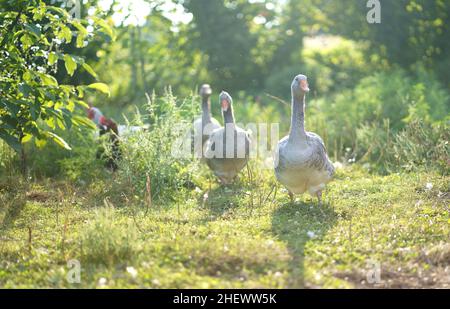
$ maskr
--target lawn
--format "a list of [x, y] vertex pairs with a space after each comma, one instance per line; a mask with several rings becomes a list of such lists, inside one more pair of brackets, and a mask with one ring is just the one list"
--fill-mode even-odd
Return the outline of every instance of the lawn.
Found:
[[[31, 180], [27, 183], [16, 178], [4, 179], [0, 184], [0, 288], [127, 288], [317, 288], [450, 287], [449, 178], [430, 172], [383, 175], [371, 174], [358, 165], [339, 169], [334, 181], [330, 183], [322, 206], [308, 196], [299, 196], [292, 205], [286, 192], [277, 184], [270, 170], [260, 170], [252, 163], [250, 170], [244, 170], [239, 181], [232, 186], [220, 187], [208, 174], [200, 186], [189, 188], [166, 203], [135, 203], [147, 199], [139, 196], [132, 199], [117, 189], [115, 176], [108, 174], [91, 183], [83, 184], [51, 179]], [[81, 264], [80, 283], [70, 283], [67, 278], [73, 276], [73, 259]]]

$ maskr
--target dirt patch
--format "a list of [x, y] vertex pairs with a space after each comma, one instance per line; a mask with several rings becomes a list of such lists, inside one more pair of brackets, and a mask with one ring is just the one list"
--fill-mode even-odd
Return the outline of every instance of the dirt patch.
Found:
[[415, 289], [420, 288], [450, 288], [450, 267], [436, 267], [430, 270], [419, 269], [415, 274], [412, 271], [399, 269], [398, 270], [388, 269], [382, 269], [380, 276], [380, 283], [369, 283], [367, 279], [367, 274], [362, 271], [356, 271], [339, 273], [335, 273], [334, 276], [344, 280], [354, 285], [355, 288], [367, 289], [388, 288], [411, 288]]
[[47, 192], [35, 191], [30, 191], [32, 192], [27, 192], [26, 195], [27, 200], [37, 202], [44, 203], [48, 201], [53, 199], [54, 197], [51, 193]]

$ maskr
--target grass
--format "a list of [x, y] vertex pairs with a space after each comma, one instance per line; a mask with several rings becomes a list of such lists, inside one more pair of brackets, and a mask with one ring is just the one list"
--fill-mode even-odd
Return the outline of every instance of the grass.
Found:
[[[152, 204], [149, 209], [124, 197], [107, 179], [115, 179], [109, 175], [90, 184], [75, 185], [67, 181], [41, 180], [26, 183], [16, 179], [5, 179], [0, 184], [0, 287], [5, 288], [122, 288], [133, 287], [166, 288], [340, 288], [363, 287], [368, 288], [391, 287], [450, 287], [449, 177], [423, 172], [382, 176], [370, 174], [357, 165], [338, 170], [336, 178], [328, 187], [324, 205], [320, 209], [316, 201], [306, 196], [299, 197], [292, 205], [287, 195], [276, 183], [270, 170], [256, 172], [255, 166], [243, 173], [237, 184], [222, 188], [206, 177], [198, 188], [179, 193], [182, 197], [160, 205]], [[69, 283], [66, 279], [71, 268], [67, 264], [70, 259], [79, 259], [82, 269], [80, 283]], [[366, 280], [373, 266], [379, 264], [381, 281], [374, 284]]]

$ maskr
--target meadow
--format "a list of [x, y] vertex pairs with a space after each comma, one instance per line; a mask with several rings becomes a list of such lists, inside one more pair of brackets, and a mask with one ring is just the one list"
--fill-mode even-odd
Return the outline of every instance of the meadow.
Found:
[[[6, 1], [0, 5], [0, 274], [1, 288], [450, 288], [450, 127], [449, 39], [448, 4], [444, 1], [403, 0], [382, 3], [382, 22], [378, 26], [366, 23], [366, 3], [347, 0], [342, 5], [329, 0], [274, 1], [140, 1], [125, 7], [122, 1], [82, 3], [81, 17], [70, 16], [65, 5], [42, 0]], [[307, 75], [311, 91], [306, 96], [306, 129], [320, 135], [337, 172], [325, 191], [322, 205], [305, 193], [291, 202], [287, 190], [276, 180], [270, 158], [252, 158], [232, 185], [221, 185], [207, 166], [196, 158], [173, 156], [173, 149], [201, 112], [200, 86], [206, 82], [212, 86], [211, 109], [215, 118], [222, 122], [219, 92], [224, 89], [233, 95], [236, 121], [243, 124], [279, 124], [280, 138], [289, 133], [291, 110], [290, 82], [299, 73]], [[112, 151], [109, 135], [99, 136], [98, 127], [85, 116], [89, 106], [99, 107], [106, 117], [124, 126], [146, 128], [120, 137], [120, 158], [116, 172], [105, 168], [105, 159], [97, 155], [102, 148], [107, 157]]]
[[[449, 178], [440, 169], [421, 167], [416, 170], [382, 173], [386, 164], [377, 171], [367, 163], [347, 163], [339, 165], [334, 181], [328, 185], [323, 206], [307, 195], [299, 197], [291, 204], [286, 190], [277, 182], [272, 171], [259, 160], [252, 160], [233, 185], [221, 186], [205, 165], [192, 158], [179, 159], [171, 156], [171, 146], [176, 136], [173, 131], [173, 119], [183, 120], [196, 113], [197, 99], [193, 98], [176, 107], [175, 99], [171, 96], [153, 101], [166, 111], [148, 132], [135, 133], [122, 141], [123, 158], [116, 173], [105, 170], [102, 161], [95, 158], [96, 146], [94, 133], [74, 134], [66, 138], [78, 151], [66, 151], [54, 145], [42, 150], [28, 149], [29, 159], [34, 165], [27, 178], [19, 177], [19, 171], [3, 176], [1, 185], [1, 265], [0, 286], [7, 288], [31, 287], [68, 288], [149, 288], [415, 288], [419, 287], [448, 288], [450, 248], [448, 243], [450, 218], [448, 206]], [[80, 283], [71, 283], [74, 259], [81, 266]], [[132, 123], [137, 124], [153, 116], [137, 114]]]

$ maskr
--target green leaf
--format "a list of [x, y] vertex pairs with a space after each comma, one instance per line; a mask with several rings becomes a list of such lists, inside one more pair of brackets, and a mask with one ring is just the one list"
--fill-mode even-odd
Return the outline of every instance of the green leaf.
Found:
[[23, 75], [22, 78], [25, 80], [23, 81], [29, 82], [27, 83], [33, 82], [33, 76], [30, 70], [26, 70]]
[[74, 102], [84, 108], [88, 109], [89, 107], [89, 105], [85, 102], [81, 100], [74, 100]]
[[63, 111], [63, 116], [65, 127], [70, 130], [72, 126], [72, 124], [71, 113], [68, 111]]
[[58, 7], [52, 6], [47, 6], [47, 11], [53, 11], [68, 19], [70, 18], [70, 16], [66, 10], [65, 12], [65, 10]]
[[57, 81], [53, 76], [43, 73], [37, 72], [39, 73], [37, 73], [40, 78], [43, 85], [50, 86], [58, 86], [58, 82]]
[[94, 89], [110, 96], [110, 91], [108, 85], [107, 85], [103, 83], [94, 83], [88, 86], [88, 88], [93, 89]]
[[76, 124], [79, 125], [83, 125], [87, 127], [92, 129], [96, 129], [96, 127], [95, 123], [86, 117], [81, 116], [77, 115], [75, 115], [72, 117], [72, 121]]
[[54, 130], [56, 127], [55, 122], [55, 118], [53, 117], [51, 117], [49, 118], [45, 121], [48, 126]]
[[41, 32], [39, 28], [40, 27], [38, 27], [34, 24], [25, 24], [24, 26], [26, 30], [27, 30], [33, 34], [38, 38], [41, 36]]
[[24, 33], [20, 40], [23, 45], [24, 49], [28, 49], [34, 42], [34, 40], [32, 36], [27, 33]]
[[83, 98], [84, 96], [84, 86], [77, 86], [76, 89], [78, 93], [78, 98]]
[[111, 39], [111, 40], [115, 40], [116, 37], [114, 32], [112, 28], [107, 24], [105, 20], [102, 19], [95, 16], [92, 16], [93, 21], [94, 19], [95, 24], [99, 26], [104, 33], [108, 35]]
[[37, 138], [35, 140], [35, 145], [39, 148], [43, 148], [47, 143], [45, 139], [41, 139]]
[[58, 32], [57, 37], [60, 39], [64, 39], [67, 44], [68, 44], [71, 42], [72, 38], [72, 33], [69, 27], [65, 26], [66, 25], [61, 25], [60, 31]]
[[54, 141], [60, 146], [68, 150], [72, 150], [70, 146], [68, 145], [66, 141], [54, 133], [50, 132], [47, 132], [47, 133], [53, 141]]
[[72, 76], [77, 67], [77, 64], [73, 58], [68, 54], [66, 54], [64, 55], [65, 67], [69, 75]]
[[24, 135], [22, 139], [22, 144], [24, 144], [28, 142], [32, 139], [33, 135], [32, 134], [28, 134], [28, 133]]
[[28, 97], [29, 95], [33, 90], [30, 86], [25, 83], [20, 83], [19, 86], [19, 91], [25, 96], [23, 97]]
[[58, 58], [58, 55], [54, 52], [50, 52], [48, 56], [48, 61], [49, 65], [53, 65], [57, 62]]
[[18, 138], [6, 132], [7, 131], [0, 130], [0, 139], [2, 139], [12, 148], [16, 151], [18, 152], [20, 151], [22, 147], [20, 142]]
[[86, 63], [83, 63], [82, 66], [86, 71], [96, 79], [98, 79], [98, 75], [96, 73], [92, 68], [91, 66]]

